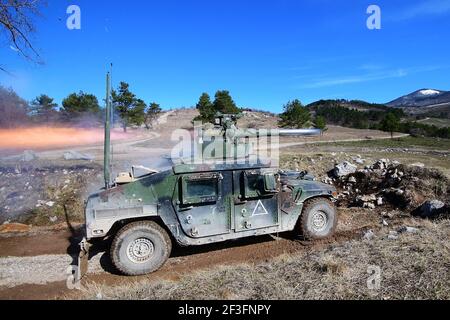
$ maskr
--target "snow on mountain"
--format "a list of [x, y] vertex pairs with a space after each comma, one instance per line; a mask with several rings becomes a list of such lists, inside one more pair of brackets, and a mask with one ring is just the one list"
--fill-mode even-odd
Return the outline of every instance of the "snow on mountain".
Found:
[[424, 107], [436, 105], [441, 104], [446, 104], [450, 103], [450, 91], [444, 91], [432, 89], [421, 89], [407, 95], [403, 96], [388, 103], [387, 106], [392, 107]]
[[440, 91], [439, 91], [431, 89], [425, 89], [418, 92], [423, 95], [434, 95], [439, 94], [442, 92]]

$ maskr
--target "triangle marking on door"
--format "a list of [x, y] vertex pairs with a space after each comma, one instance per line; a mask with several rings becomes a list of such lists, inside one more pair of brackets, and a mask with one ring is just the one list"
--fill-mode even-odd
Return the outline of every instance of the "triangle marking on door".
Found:
[[254, 209], [252, 216], [256, 216], [267, 215], [269, 214], [265, 207], [264, 206], [261, 200], [258, 200], [258, 202]]

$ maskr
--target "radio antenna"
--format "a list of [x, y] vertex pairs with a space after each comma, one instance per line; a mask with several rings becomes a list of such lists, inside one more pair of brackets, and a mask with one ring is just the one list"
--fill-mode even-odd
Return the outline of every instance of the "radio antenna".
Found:
[[109, 71], [106, 76], [106, 102], [105, 127], [104, 150], [104, 175], [105, 189], [109, 189], [111, 186], [111, 161], [110, 157], [111, 151], [111, 133], [110, 135], [111, 127], [111, 77]]
[[[114, 129], [114, 124], [115, 124], [114, 120], [115, 116], [114, 117], [115, 112], [114, 107], [112, 100], [112, 96], [111, 98], [111, 103], [110, 101], [111, 107], [110, 106], [111, 120], [111, 124], [113, 131]], [[110, 159], [111, 157], [110, 168], [110, 172], [112, 172], [114, 160], [114, 145], [111, 141], [111, 152]], [[111, 88], [113, 88], [113, 64], [111, 61], [110, 66], [110, 74]]]

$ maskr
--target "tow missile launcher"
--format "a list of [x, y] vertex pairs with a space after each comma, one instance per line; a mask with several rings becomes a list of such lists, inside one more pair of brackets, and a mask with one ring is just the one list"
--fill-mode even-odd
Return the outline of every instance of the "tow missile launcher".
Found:
[[254, 151], [248, 139], [260, 140], [262, 136], [277, 138], [281, 136], [307, 136], [319, 134], [319, 130], [241, 130], [237, 128], [237, 115], [218, 115], [214, 127], [200, 130], [195, 134], [194, 155], [189, 161], [182, 159], [169, 170], [163, 171], [148, 170], [144, 176], [136, 176], [134, 171], [128, 174], [120, 174], [116, 182], [109, 182], [109, 123], [105, 127], [105, 189], [89, 197], [85, 210], [85, 237], [81, 243], [80, 264], [87, 259], [90, 243], [97, 239], [111, 239], [110, 256], [115, 267], [125, 275], [142, 275], [158, 270], [170, 256], [173, 243], [183, 246], [195, 246], [248, 237], [292, 231], [304, 238], [313, 240], [327, 238], [334, 234], [337, 223], [337, 215], [333, 200], [336, 195], [334, 187], [317, 182], [308, 173], [282, 170], [257, 156], [250, 160]]
[[253, 148], [261, 143], [266, 147], [278, 148], [278, 143], [279, 137], [294, 136], [316, 136], [321, 134], [320, 129], [239, 129], [236, 122], [244, 115], [224, 114], [218, 113], [215, 118], [214, 127], [205, 129], [204, 125], [195, 126], [195, 138], [194, 155], [192, 159], [193, 162], [200, 162], [204, 160], [222, 160], [226, 161], [241, 160], [254, 156], [258, 156]]

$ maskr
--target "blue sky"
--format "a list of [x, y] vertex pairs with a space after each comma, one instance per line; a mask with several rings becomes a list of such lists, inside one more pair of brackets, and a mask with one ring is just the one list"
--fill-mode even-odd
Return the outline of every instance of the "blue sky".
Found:
[[[15, 76], [0, 73], [0, 84], [13, 88], [23, 97], [30, 100], [41, 93], [47, 93], [59, 102], [68, 94], [82, 90], [97, 95], [100, 101], [104, 96], [104, 77], [110, 62], [114, 63], [113, 81], [116, 86], [119, 80], [129, 82], [133, 91], [147, 102], [156, 101], [166, 108], [194, 105], [203, 91], [212, 94], [219, 89], [228, 89], [239, 106], [259, 108], [279, 112], [286, 101], [297, 98], [306, 104], [319, 99], [344, 98], [383, 103], [421, 88], [450, 90], [450, 0], [372, 1], [322, 0], [290, 0], [268, 1], [245, 0], [211, 1], [202, 0], [180, 1], [127, 1], [49, 0], [49, 6], [43, 10], [43, 18], [36, 21], [37, 30], [33, 41], [46, 64], [38, 65], [25, 61], [2, 40], [0, 50], [0, 63]], [[369, 30], [366, 26], [367, 6], [375, 4], [381, 7], [382, 30]], [[68, 30], [66, 26], [66, 9], [71, 3], [81, 7], [81, 30]]]

